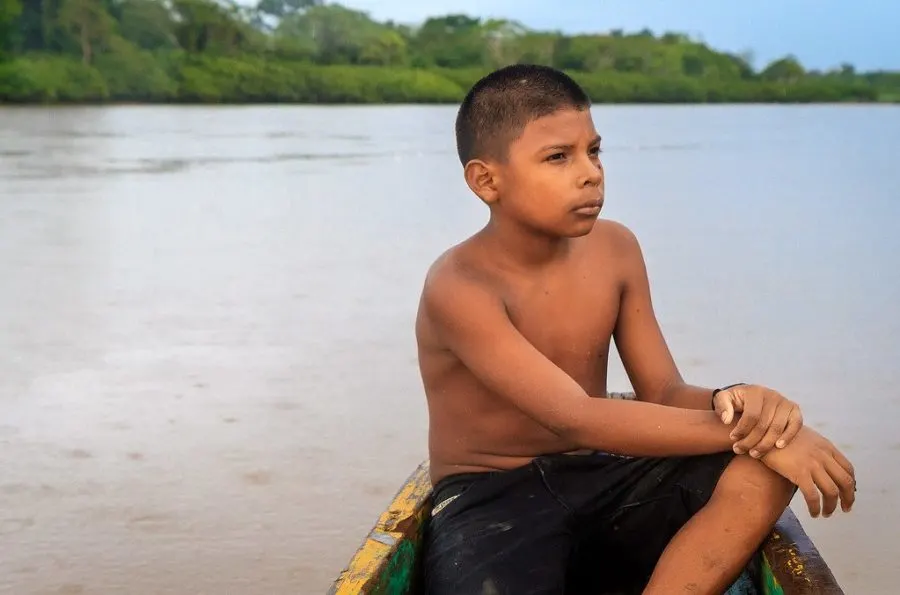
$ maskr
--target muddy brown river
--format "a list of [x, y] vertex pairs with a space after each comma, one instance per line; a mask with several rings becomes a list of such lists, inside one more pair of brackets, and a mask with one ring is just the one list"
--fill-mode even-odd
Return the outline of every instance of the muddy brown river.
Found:
[[[427, 419], [416, 363], [413, 321], [424, 270], [438, 253], [478, 228], [487, 213], [462, 180], [454, 152], [452, 107], [222, 107], [0, 108], [0, 594], [209, 594], [288, 595], [324, 593], [400, 483], [426, 455]], [[746, 380], [774, 386], [803, 404], [806, 420], [843, 448], [858, 469], [859, 496], [853, 513], [811, 521], [799, 497], [793, 507], [848, 593], [893, 594], [900, 578], [895, 545], [900, 525], [900, 393], [900, 227], [900, 109], [887, 107], [645, 107], [596, 107], [595, 120], [604, 139], [608, 184], [606, 216], [623, 221], [637, 233], [646, 254], [658, 317], [687, 380], [711, 386]], [[627, 390], [627, 378], [616, 361], [611, 372], [611, 390]]]

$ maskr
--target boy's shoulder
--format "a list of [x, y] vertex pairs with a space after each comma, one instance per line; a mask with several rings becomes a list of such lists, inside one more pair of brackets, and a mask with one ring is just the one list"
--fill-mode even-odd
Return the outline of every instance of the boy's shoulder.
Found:
[[485, 329], [498, 322], [503, 306], [497, 286], [492, 279], [488, 269], [478, 257], [479, 251], [477, 246], [471, 246], [474, 239], [470, 238], [449, 248], [437, 257], [427, 270], [416, 318], [416, 336], [420, 347], [428, 346], [444, 350], [446, 339], [437, 337], [465, 329], [467, 333], [476, 328]]
[[598, 219], [589, 237], [594, 241], [594, 249], [598, 250], [604, 248], [610, 249], [619, 254], [631, 251], [638, 247], [638, 241], [634, 232], [623, 223], [609, 219]]
[[476, 236], [472, 236], [448, 248], [435, 259], [427, 269], [424, 282], [423, 293], [426, 297], [435, 293], [442, 295], [447, 295], [455, 289], [478, 287], [486, 288], [491, 286], [491, 275], [489, 269], [485, 264], [483, 254], [477, 245]]
[[610, 219], [598, 219], [596, 224], [590, 234], [599, 242], [617, 252], [634, 250], [640, 247], [638, 243], [637, 235], [626, 224]]

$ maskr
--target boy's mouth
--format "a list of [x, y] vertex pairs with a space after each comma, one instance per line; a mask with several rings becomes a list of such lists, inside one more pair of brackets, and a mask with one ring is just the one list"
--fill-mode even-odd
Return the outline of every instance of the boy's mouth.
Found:
[[579, 204], [574, 210], [575, 213], [588, 216], [599, 214], [603, 203], [602, 198], [596, 199]]

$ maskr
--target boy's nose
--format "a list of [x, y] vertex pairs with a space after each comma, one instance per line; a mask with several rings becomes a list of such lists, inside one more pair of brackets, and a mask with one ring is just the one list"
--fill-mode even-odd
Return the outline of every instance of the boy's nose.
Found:
[[583, 186], [591, 185], [598, 186], [603, 182], [603, 176], [604, 176], [602, 167], [590, 161], [589, 167], [586, 170], [584, 176]]

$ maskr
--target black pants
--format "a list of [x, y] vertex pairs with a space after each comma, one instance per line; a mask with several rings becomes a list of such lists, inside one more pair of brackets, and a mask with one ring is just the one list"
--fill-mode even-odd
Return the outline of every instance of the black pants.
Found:
[[732, 453], [680, 458], [635, 458], [598, 453], [585, 455], [555, 455], [536, 458], [529, 464], [510, 471], [453, 475], [434, 485], [434, 508], [425, 533], [424, 575], [426, 595], [535, 595], [626, 592], [639, 591], [646, 584], [663, 550], [677, 531], [708, 502], [724, 469], [732, 459]]

